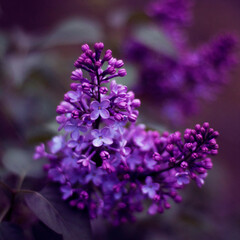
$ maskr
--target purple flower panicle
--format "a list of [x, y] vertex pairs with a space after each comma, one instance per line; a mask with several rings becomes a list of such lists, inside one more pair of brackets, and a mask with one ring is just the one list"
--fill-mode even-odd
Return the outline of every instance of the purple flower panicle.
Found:
[[212, 100], [227, 82], [229, 78], [229, 74], [236, 62], [235, 56], [237, 41], [234, 35], [227, 34], [219, 36], [195, 49], [191, 48], [186, 34], [184, 28], [191, 23], [191, 11], [192, 1], [186, 0], [159, 0], [148, 4], [147, 8], [147, 12], [154, 22], [160, 23], [159, 32], [166, 35], [173, 47], [174, 54], [167, 54], [159, 48], [158, 52], [155, 47], [144, 43], [133, 37], [128, 40], [125, 45], [125, 51], [129, 60], [138, 66], [138, 76], [139, 82], [135, 89], [137, 95], [149, 100], [162, 114], [170, 119], [174, 124], [178, 123], [182, 124], [187, 117], [198, 112], [200, 100]]
[[[116, 77], [122, 77], [126, 74], [125, 70], [120, 71], [124, 61], [113, 58], [110, 49], [103, 53], [103, 43], [95, 43], [93, 52], [87, 44], [82, 46], [83, 53], [74, 64], [78, 68], [71, 74], [75, 84], [71, 84], [72, 90], [65, 95], [64, 100], [57, 108], [57, 121], [65, 133], [54, 137], [48, 144], [48, 154], [43, 143], [36, 148], [34, 158], [46, 157], [49, 162], [45, 168], [51, 181], [59, 183], [62, 199], [68, 201], [71, 206], [81, 209], [88, 208], [91, 218], [102, 217], [106, 218], [114, 224], [118, 224], [136, 219], [133, 214], [143, 210], [143, 201], [148, 200], [150, 204], [148, 210], [149, 214], [159, 213], [170, 207], [169, 200], [173, 199], [176, 203], [181, 201], [178, 191], [193, 179], [200, 187], [204, 182], [207, 172], [213, 166], [209, 156], [218, 154], [218, 146], [215, 140], [219, 134], [210, 127], [207, 122], [202, 125], [196, 125], [194, 129], [187, 129], [182, 139], [180, 132], [172, 134], [166, 132], [161, 134], [155, 131], [146, 130], [145, 124], [137, 125], [135, 122], [138, 115], [138, 109], [141, 100], [135, 99], [133, 91], [128, 92], [126, 86], [118, 84], [113, 80], [109, 86], [104, 84]], [[82, 70], [90, 74], [88, 78], [84, 77]]]

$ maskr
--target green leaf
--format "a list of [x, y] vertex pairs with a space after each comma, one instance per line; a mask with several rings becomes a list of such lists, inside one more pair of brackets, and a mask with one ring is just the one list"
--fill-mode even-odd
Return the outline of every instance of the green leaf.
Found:
[[74, 19], [70, 19], [60, 24], [50, 35], [46, 37], [44, 47], [53, 47], [63, 45], [82, 44], [80, 43], [87, 42], [93, 42], [98, 41], [103, 39], [103, 36], [100, 24], [93, 20], [85, 18], [78, 18]]
[[59, 191], [59, 186], [55, 185], [44, 187], [41, 193], [30, 191], [21, 191], [25, 196], [25, 200], [28, 206], [32, 211], [44, 224], [57, 233], [62, 235], [64, 240], [91, 240], [91, 231], [89, 218], [87, 212], [81, 211], [71, 207], [68, 203], [64, 202], [61, 198], [61, 195]]
[[142, 24], [135, 27], [133, 33], [134, 38], [141, 43], [145, 45], [154, 51], [162, 53], [172, 57], [176, 56], [177, 51], [176, 50], [170, 38], [168, 38], [167, 34], [165, 34], [163, 30], [162, 30], [158, 27], [152, 24]]
[[7, 222], [3, 222], [1, 223], [0, 224], [0, 240], [24, 240], [24, 237], [22, 229], [17, 225], [12, 223]]
[[5, 168], [10, 171], [20, 176], [40, 177], [44, 176], [44, 173], [42, 169], [43, 163], [41, 160], [35, 161], [32, 159], [32, 154], [24, 150], [15, 148], [9, 148], [4, 154], [2, 162]]
[[12, 191], [8, 187], [8, 186], [1, 182], [0, 183], [0, 214], [0, 222], [1, 222], [9, 210], [11, 206], [11, 203], [13, 195]]

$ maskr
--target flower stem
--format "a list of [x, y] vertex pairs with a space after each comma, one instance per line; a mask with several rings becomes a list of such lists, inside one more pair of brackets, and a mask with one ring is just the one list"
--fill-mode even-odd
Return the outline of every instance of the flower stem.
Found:
[[[98, 99], [99, 104], [101, 102], [100, 87], [100, 81], [99, 77], [98, 70], [96, 70], [97, 81], [97, 85], [98, 93], [97, 95], [99, 96], [97, 97]], [[98, 119], [96, 121], [96, 129], [98, 129], [100, 124], [100, 117], [98, 117]]]

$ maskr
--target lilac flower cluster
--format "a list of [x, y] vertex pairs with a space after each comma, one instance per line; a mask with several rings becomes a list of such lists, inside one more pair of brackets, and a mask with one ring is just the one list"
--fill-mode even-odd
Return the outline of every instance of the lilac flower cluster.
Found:
[[194, 50], [189, 47], [186, 34], [184, 32], [182, 23], [189, 23], [190, 15], [190, 6], [189, 1], [162, 0], [150, 5], [150, 9], [147, 13], [155, 20], [161, 24], [159, 31], [163, 29], [174, 46], [177, 54], [172, 55], [168, 55], [163, 52], [156, 50], [150, 46], [133, 38], [127, 42], [125, 49], [128, 59], [138, 65], [138, 76], [139, 82], [135, 90], [136, 94], [147, 99], [153, 103], [157, 103], [160, 107], [162, 113], [174, 122], [178, 121], [179, 123], [183, 122], [186, 117], [197, 112], [200, 100], [205, 99], [209, 100], [214, 98], [229, 78], [229, 73], [234, 65], [235, 61], [236, 38], [228, 34], [220, 36]]
[[182, 48], [186, 42], [186, 35], [184, 29], [192, 24], [192, 14], [193, 0], [157, 0], [149, 3], [146, 7], [146, 14], [155, 21], [160, 28], [162, 32], [168, 36], [168, 37], [179, 51], [182, 51], [181, 47]]
[[153, 2], [151, 2], [148, 7], [147, 10], [148, 15], [155, 19], [156, 19], [156, 21], [164, 25], [171, 26], [186, 26], [190, 24], [191, 22], [191, 17], [192, 19], [190, 8], [191, 10], [192, 5], [192, 1], [188, 0], [160, 0]]
[[[143, 201], [149, 198], [148, 214], [160, 213], [171, 207], [168, 200], [172, 199], [176, 202], [180, 202], [181, 198], [177, 191], [182, 188], [192, 179], [201, 187], [207, 174], [207, 170], [213, 166], [209, 155], [216, 155], [218, 151], [216, 140], [218, 133], [209, 127], [208, 122], [202, 125], [196, 125], [194, 129], [187, 129], [182, 140], [180, 132], [172, 134], [166, 132], [161, 135], [157, 131], [147, 130], [145, 126], [135, 124], [138, 114], [137, 109], [140, 105], [140, 100], [134, 98], [134, 92], [127, 91], [127, 87], [119, 84], [114, 80], [108, 85], [109, 80], [116, 77], [122, 77], [126, 75], [126, 70], [122, 69], [123, 61], [112, 58], [112, 53], [109, 49], [103, 54], [103, 58], [100, 58], [104, 47], [103, 43], [96, 43], [94, 47], [95, 51], [90, 50], [87, 44], [82, 46], [83, 53], [75, 63], [77, 70], [73, 71], [71, 79], [75, 82], [71, 84], [71, 90], [64, 95], [64, 100], [57, 108], [57, 121], [60, 125], [59, 130], [64, 129], [65, 134], [54, 137], [47, 145], [48, 150], [46, 153], [44, 144], [37, 146], [34, 157], [36, 159], [43, 157], [50, 161], [45, 167], [51, 181], [59, 183], [63, 200], [67, 200], [70, 205], [79, 209], [88, 208], [90, 216], [93, 219], [99, 216], [106, 218], [114, 224], [118, 224], [136, 219], [133, 213], [143, 211]], [[88, 74], [83, 74], [83, 70]]]

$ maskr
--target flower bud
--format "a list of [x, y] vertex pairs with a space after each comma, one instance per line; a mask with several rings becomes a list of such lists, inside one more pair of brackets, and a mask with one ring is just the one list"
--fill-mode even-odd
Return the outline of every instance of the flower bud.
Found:
[[94, 45], [94, 49], [97, 51], [102, 51], [104, 48], [104, 44], [101, 42], [96, 43]]
[[66, 110], [63, 106], [59, 105], [58, 104], [56, 111], [58, 114], [62, 114], [66, 113]]
[[112, 57], [112, 51], [109, 49], [108, 49], [105, 54], [103, 58], [103, 61], [109, 61]]
[[122, 121], [123, 119], [123, 115], [120, 113], [115, 113], [114, 115], [114, 119], [118, 121]]
[[72, 118], [76, 119], [79, 118], [79, 111], [75, 110], [73, 110], [71, 116], [72, 114]]
[[115, 63], [115, 67], [117, 68], [121, 68], [124, 64], [125, 63], [121, 60], [117, 60]]
[[129, 121], [134, 122], [137, 120], [137, 115], [133, 114], [130, 114], [128, 117]]
[[102, 94], [106, 94], [108, 92], [108, 88], [104, 86], [102, 86], [101, 88], [100, 86], [99, 92]]
[[186, 169], [188, 167], [188, 163], [185, 161], [184, 161], [180, 164], [181, 168]]
[[126, 109], [127, 107], [127, 103], [123, 101], [117, 103], [117, 107], [121, 109]]
[[132, 104], [132, 107], [136, 108], [140, 107], [141, 103], [141, 101], [139, 99], [135, 99], [133, 100], [131, 106]]
[[88, 93], [90, 91], [91, 85], [89, 83], [85, 82], [82, 84], [82, 86], [83, 92]]
[[72, 90], [76, 91], [80, 85], [79, 83], [71, 83], [70, 87], [71, 87]]
[[88, 50], [90, 49], [88, 44], [84, 44], [84, 46], [83, 44], [81, 48], [84, 53]]
[[100, 156], [102, 159], [103, 160], [109, 159], [110, 158], [110, 154], [106, 151], [102, 151], [100, 154]]
[[64, 101], [69, 102], [70, 102], [70, 96], [69, 98], [68, 93], [64, 94]]
[[118, 75], [121, 77], [123, 77], [127, 75], [127, 73], [126, 69], [121, 69], [118, 71]]
[[100, 68], [102, 65], [103, 64], [99, 61], [97, 61], [96, 60], [95, 65], [96, 68]]
[[153, 159], [157, 161], [159, 161], [163, 158], [161, 156], [158, 152], [154, 152], [153, 155]]
[[77, 81], [82, 79], [83, 74], [81, 69], [76, 69], [78, 70], [73, 71], [71, 77], [72, 80]]

